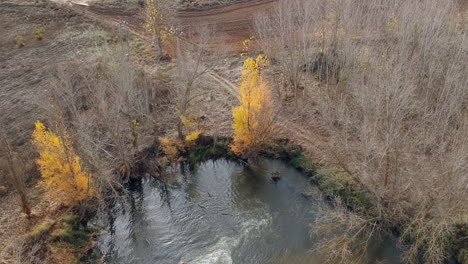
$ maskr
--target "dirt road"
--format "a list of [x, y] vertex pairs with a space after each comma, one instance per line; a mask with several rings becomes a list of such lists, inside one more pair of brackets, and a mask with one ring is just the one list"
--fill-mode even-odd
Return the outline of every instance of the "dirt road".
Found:
[[[201, 25], [207, 25], [216, 26], [220, 36], [215, 40], [214, 47], [219, 48], [223, 48], [220, 44], [224, 41], [230, 44], [232, 49], [233, 54], [238, 55], [242, 47], [242, 41], [251, 36], [251, 32], [253, 23], [253, 18], [257, 13], [268, 11], [279, 0], [252, 0], [247, 2], [239, 3], [223, 7], [214, 8], [205, 10], [191, 10], [179, 11], [177, 15], [178, 22], [180, 27], [185, 27]], [[142, 14], [134, 11], [132, 12], [128, 10], [90, 7], [74, 6], [74, 8], [79, 8], [102, 22], [113, 23], [123, 20], [127, 22], [131, 32], [144, 38], [150, 38], [142, 28], [143, 20]], [[321, 142], [326, 142], [322, 132], [313, 127], [302, 127], [287, 121], [292, 118], [279, 117], [282, 129], [284, 133], [288, 134], [290, 139], [295, 143], [304, 147], [307, 152], [311, 153], [318, 150], [325, 152], [325, 147], [316, 143]], [[213, 81], [215, 85], [225, 92], [226, 100], [235, 100], [238, 96], [238, 90], [235, 83], [223, 76], [213, 71], [209, 71], [207, 77]], [[322, 140], [313, 140], [320, 136]]]
[[[253, 35], [252, 31], [253, 27], [253, 19], [255, 15], [269, 10], [278, 0], [252, 0], [225, 6], [201, 10], [179, 10], [176, 14], [176, 27], [186, 32], [189, 27], [204, 25], [208, 25], [216, 30], [216, 39], [214, 45], [219, 47], [224, 43], [228, 43], [234, 53], [242, 49], [242, 41]], [[143, 29], [144, 19], [143, 9], [139, 8], [110, 7], [92, 6], [88, 7], [74, 4], [74, 8], [91, 13], [100, 18], [115, 22], [122, 21], [126, 21], [130, 29], [140, 35], [146, 35]]]
[[216, 26], [217, 31], [222, 35], [227, 43], [233, 44], [237, 44], [236, 47], [241, 47], [242, 41], [253, 35], [253, 19], [257, 14], [268, 11], [278, 0], [252, 0], [245, 2], [222, 7], [205, 10], [199, 10], [179, 11], [177, 15], [178, 22], [182, 27], [186, 27], [196, 25], [205, 25]]

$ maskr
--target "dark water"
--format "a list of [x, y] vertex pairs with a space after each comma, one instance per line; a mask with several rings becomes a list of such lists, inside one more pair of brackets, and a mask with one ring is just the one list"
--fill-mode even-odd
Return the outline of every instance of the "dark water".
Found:
[[[175, 264], [185, 261], [190, 264], [219, 263], [259, 264], [264, 263], [290, 263], [293, 258], [308, 259], [300, 263], [315, 263], [309, 251], [313, 244], [310, 234], [310, 227], [322, 206], [328, 206], [321, 200], [318, 192], [311, 196], [303, 195], [313, 191], [306, 178], [295, 170], [278, 161], [264, 160], [256, 169], [247, 169], [234, 163], [222, 160], [205, 162], [194, 173], [187, 170], [176, 174], [170, 185], [149, 177], [143, 178], [141, 182], [134, 183], [129, 189], [129, 194], [124, 200], [115, 203], [104, 218], [107, 231], [102, 235], [99, 245], [101, 251], [105, 254], [108, 263]], [[378, 247], [374, 250], [375, 255], [388, 256], [386, 263], [397, 263], [393, 245]], [[280, 171], [282, 178], [275, 184], [271, 179], [272, 171]]]

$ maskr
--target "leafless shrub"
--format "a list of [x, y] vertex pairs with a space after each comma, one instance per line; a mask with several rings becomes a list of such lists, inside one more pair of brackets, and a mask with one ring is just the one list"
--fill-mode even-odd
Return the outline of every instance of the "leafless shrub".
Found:
[[376, 219], [368, 219], [352, 212], [342, 204], [340, 200], [336, 198], [333, 208], [327, 208], [322, 210], [320, 215], [313, 227], [313, 231], [312, 235], [321, 238], [315, 246], [315, 250], [319, 253], [324, 263], [367, 263], [367, 251], [368, 245], [374, 234], [379, 232]]
[[[466, 221], [466, 210], [468, 202], [468, 161], [465, 154], [468, 147], [466, 108], [468, 96], [468, 71], [466, 63], [468, 59], [468, 43], [462, 26], [457, 23], [454, 1], [407, 1], [391, 0], [377, 5], [377, 1], [362, 1], [354, 7], [353, 1], [343, 1], [346, 11], [341, 23], [346, 32], [360, 35], [355, 41], [344, 40], [338, 44], [344, 73], [338, 83], [325, 82], [319, 91], [323, 122], [331, 136], [331, 146], [338, 159], [342, 161], [349, 173], [377, 197], [383, 213], [382, 220], [402, 226], [406, 237], [413, 242], [407, 253], [406, 260], [412, 264], [421, 250], [427, 252], [424, 256], [426, 263], [439, 263], [446, 255], [445, 246], [454, 224]], [[351, 15], [356, 7], [356, 14], [364, 14], [359, 18]]]
[[8, 178], [9, 183], [14, 186], [15, 189], [18, 194], [21, 208], [23, 212], [29, 217], [31, 214], [31, 209], [29, 201], [27, 196], [27, 192], [25, 182], [25, 176], [24, 178], [25, 171], [23, 163], [18, 157], [17, 153], [15, 153], [4, 132], [0, 127], [0, 168], [7, 168], [6, 174]]
[[291, 87], [293, 93], [296, 97], [299, 90], [304, 72], [303, 67], [313, 55], [311, 50], [314, 44], [314, 40], [313, 36], [315, 27], [314, 21], [316, 10], [314, 5], [316, 1], [309, 1], [292, 0], [288, 1], [280, 1], [277, 7], [270, 13], [261, 14], [255, 18], [255, 27], [259, 42], [264, 52], [271, 58], [277, 61], [286, 79], [286, 81]]
[[24, 242], [23, 240], [19, 240], [17, 241], [16, 242], [14, 246], [13, 244], [13, 254], [15, 261], [16, 264], [21, 264], [26, 262], [23, 259], [23, 252]]
[[44, 242], [42, 241], [29, 242], [29, 245], [24, 237], [20, 237], [12, 241], [11, 249], [13, 252], [13, 259], [14, 263], [19, 264], [24, 264], [39, 263], [43, 262], [39, 256], [41, 251], [44, 250]]
[[47, 92], [47, 98], [48, 104], [41, 104], [46, 110], [49, 121], [54, 127], [58, 134], [67, 133], [73, 137], [77, 150], [81, 157], [94, 173], [94, 177], [99, 189], [107, 190], [119, 183], [121, 179], [128, 180], [138, 152], [153, 143], [157, 129], [157, 114], [149, 96], [150, 90], [146, 85], [144, 77], [140, 76], [130, 59], [126, 45], [123, 44], [113, 49], [107, 48], [103, 49], [96, 60], [84, 63], [69, 64], [62, 68], [57, 70], [56, 79]]
[[[295, 98], [301, 90], [305, 93], [303, 81], [306, 72], [314, 72], [318, 74], [319, 79], [329, 82], [336, 82], [339, 78], [341, 45], [345, 39], [345, 31], [348, 35], [352, 34], [345, 30], [343, 21], [346, 16], [356, 16], [346, 7], [357, 1], [336, 0], [332, 1], [326, 0], [281, 0], [273, 11], [262, 14], [255, 18], [255, 31], [263, 51], [278, 64], [288, 86], [292, 88]], [[352, 11], [359, 11], [355, 7]]]
[[[189, 114], [191, 106], [196, 99], [208, 95], [200, 85], [200, 81], [205, 74], [209, 73], [212, 69], [213, 61], [219, 58], [221, 49], [214, 51], [210, 50], [210, 46], [214, 37], [214, 30], [207, 26], [202, 26], [197, 28], [189, 28], [184, 34], [184, 36], [178, 38], [176, 50], [177, 54], [177, 65], [176, 72], [173, 77], [174, 88], [172, 91], [171, 96], [176, 108], [178, 121], [177, 128], [179, 140], [184, 138], [183, 125], [180, 117], [192, 118]], [[187, 38], [186, 37], [190, 38], [190, 42]]]

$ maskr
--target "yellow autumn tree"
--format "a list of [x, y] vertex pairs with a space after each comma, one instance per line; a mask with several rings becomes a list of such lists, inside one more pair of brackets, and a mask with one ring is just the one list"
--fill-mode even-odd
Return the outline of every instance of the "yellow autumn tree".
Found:
[[95, 194], [95, 190], [91, 186], [92, 175], [82, 169], [81, 162], [79, 156], [75, 154], [73, 147], [70, 141], [67, 137], [61, 138], [46, 128], [44, 124], [39, 121], [35, 122], [35, 129], [33, 133], [33, 142], [39, 153], [39, 157], [36, 161], [39, 167], [42, 178], [40, 185], [44, 186], [47, 191], [48, 198], [62, 203], [66, 205], [72, 205], [77, 202], [85, 200]]
[[156, 55], [156, 63], [159, 64], [163, 56], [162, 43], [164, 41], [173, 33], [172, 29], [167, 25], [167, 18], [171, 15], [167, 13], [172, 10], [166, 2], [168, 0], [146, 0], [146, 22], [144, 26], [148, 32], [152, 35], [153, 39], [153, 45], [155, 49]]
[[236, 154], [247, 158], [254, 157], [265, 147], [266, 143], [270, 142], [272, 138], [274, 130], [273, 121], [273, 112], [271, 96], [267, 84], [263, 81], [260, 70], [262, 65], [268, 64], [268, 60], [259, 55], [256, 59], [249, 58], [245, 60], [241, 77], [241, 82], [239, 87], [240, 93], [240, 105], [232, 109], [233, 115], [233, 120], [234, 138], [231, 148]]

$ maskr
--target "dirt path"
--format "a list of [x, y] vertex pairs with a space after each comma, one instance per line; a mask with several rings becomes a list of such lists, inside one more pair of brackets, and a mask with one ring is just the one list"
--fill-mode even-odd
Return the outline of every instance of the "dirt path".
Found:
[[[189, 27], [204, 25], [213, 26], [216, 31], [216, 36], [214, 46], [218, 47], [228, 43], [234, 53], [238, 53], [242, 48], [242, 41], [252, 36], [253, 20], [255, 15], [269, 10], [279, 0], [252, 0], [244, 2], [236, 3], [231, 5], [201, 10], [181, 10], [177, 12], [175, 21], [176, 27], [186, 32]], [[81, 2], [70, 0], [63, 0], [67, 3], [71, 4], [73, 9], [88, 13], [91, 16], [98, 17], [105, 20], [114, 23], [121, 21], [126, 21], [130, 29], [140, 35], [146, 34], [143, 29], [144, 19], [141, 8], [112, 7], [94, 6], [88, 6], [81, 4], [76, 4]]]
[[[115, 16], [103, 14], [98, 13], [92, 10], [85, 6], [71, 4], [69, 7], [76, 11], [107, 26], [111, 27], [115, 25], [122, 20], [122, 16]], [[208, 71], [207, 75], [215, 81], [222, 87], [231, 94], [236, 97], [238, 96], [236, 85], [212, 71]], [[128, 30], [132, 33], [144, 39], [151, 40], [151, 36], [145, 33], [141, 26], [129, 23]], [[255, 2], [270, 2], [272, 1], [262, 1], [259, 0]], [[199, 11], [193, 11], [198, 13]]]
[[237, 44], [236, 47], [241, 48], [240, 44], [246, 39], [253, 35], [253, 19], [257, 14], [268, 11], [278, 0], [252, 0], [250, 1], [244, 2], [222, 7], [199, 11], [179, 11], [177, 15], [179, 26], [186, 27], [196, 25], [205, 25], [216, 26], [217, 30], [223, 37], [221, 41], [225, 41], [230, 44]]
[[[265, 11], [272, 7], [277, 0], [255, 0], [247, 2], [240, 3], [225, 7], [214, 8], [208, 10], [180, 11], [178, 15], [181, 25], [190, 26], [201, 24], [217, 25], [219, 31], [229, 36], [224, 41], [238, 41], [234, 43], [240, 43], [250, 35], [250, 29], [253, 17], [256, 13]], [[314, 153], [318, 151], [326, 151], [326, 147], [323, 143], [327, 142], [326, 138], [319, 130], [309, 127], [299, 125], [291, 121], [287, 114], [282, 114], [278, 116], [278, 124], [284, 134], [294, 143], [302, 146], [309, 153]], [[114, 25], [120, 21], [124, 20], [128, 22], [130, 32], [143, 38], [150, 40], [150, 36], [147, 35], [142, 28], [142, 24], [137, 15], [133, 15], [122, 11], [113, 11], [101, 9], [91, 8], [85, 6], [71, 5], [72, 8], [85, 14], [108, 25]], [[215, 83], [226, 92], [226, 96], [232, 96], [232, 99], [226, 98], [226, 100], [236, 100], [239, 96], [237, 85], [226, 78], [212, 71], [208, 71], [206, 76], [210, 78]]]

